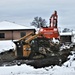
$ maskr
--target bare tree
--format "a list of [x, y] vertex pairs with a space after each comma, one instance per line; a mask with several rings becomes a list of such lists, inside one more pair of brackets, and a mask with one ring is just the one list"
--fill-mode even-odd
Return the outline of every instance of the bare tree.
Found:
[[45, 21], [47, 20], [40, 18], [42, 17], [34, 17], [34, 19], [31, 24], [32, 25], [33, 25], [38, 28], [43, 27], [45, 27], [47, 22]]

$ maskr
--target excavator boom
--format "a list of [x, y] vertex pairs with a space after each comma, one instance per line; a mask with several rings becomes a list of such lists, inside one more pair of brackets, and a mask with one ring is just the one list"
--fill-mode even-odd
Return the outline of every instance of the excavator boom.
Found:
[[27, 37], [35, 33], [32, 32], [23, 37], [18, 40], [19, 41], [26, 39]]

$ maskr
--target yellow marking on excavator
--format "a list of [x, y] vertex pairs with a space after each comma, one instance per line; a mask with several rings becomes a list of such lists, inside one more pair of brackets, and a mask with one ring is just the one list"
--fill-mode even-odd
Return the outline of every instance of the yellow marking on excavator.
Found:
[[29, 36], [35, 33], [32, 32], [23, 37], [18, 40], [19, 41], [23, 40]]

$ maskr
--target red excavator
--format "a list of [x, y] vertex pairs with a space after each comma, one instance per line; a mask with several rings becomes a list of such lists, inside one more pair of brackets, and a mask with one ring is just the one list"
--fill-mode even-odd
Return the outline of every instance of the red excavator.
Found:
[[50, 26], [48, 27], [41, 27], [38, 33], [39, 34], [30, 33], [27, 35], [21, 38], [17, 41], [15, 42], [16, 46], [15, 56], [16, 55], [19, 59], [20, 57], [23, 58], [21, 57], [30, 58], [41, 58], [47, 56], [48, 57], [53, 55], [57, 55], [59, 50], [59, 49], [58, 45], [52, 43], [51, 39], [52, 41], [53, 38], [58, 39], [59, 39], [60, 35], [59, 37], [59, 34], [57, 26], [57, 15], [56, 10], [53, 15], [52, 13], [52, 16], [50, 18]]
[[55, 10], [54, 12], [50, 18], [50, 23], [49, 27], [41, 27], [39, 31], [39, 33], [40, 33], [45, 37], [51, 39], [56, 38], [54, 39], [59, 39], [60, 35], [59, 37], [59, 34], [57, 26], [57, 18], [58, 20], [57, 12]]

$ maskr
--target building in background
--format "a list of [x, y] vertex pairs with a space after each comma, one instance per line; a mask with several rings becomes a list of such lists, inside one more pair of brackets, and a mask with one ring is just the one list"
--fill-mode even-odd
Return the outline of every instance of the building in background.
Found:
[[71, 43], [75, 43], [75, 31], [70, 31], [72, 32], [61, 32], [60, 35], [60, 39], [61, 43], [65, 43], [66, 42]]
[[72, 34], [71, 32], [64, 32], [60, 33], [60, 39], [61, 43], [70, 42], [71, 42]]
[[0, 22], [0, 40], [16, 40], [22, 37], [31, 32], [35, 32], [35, 29], [34, 28], [30, 26], [31, 27], [27, 27], [23, 25], [20, 25], [13, 23], [5, 21], [1, 21], [3, 22]]

